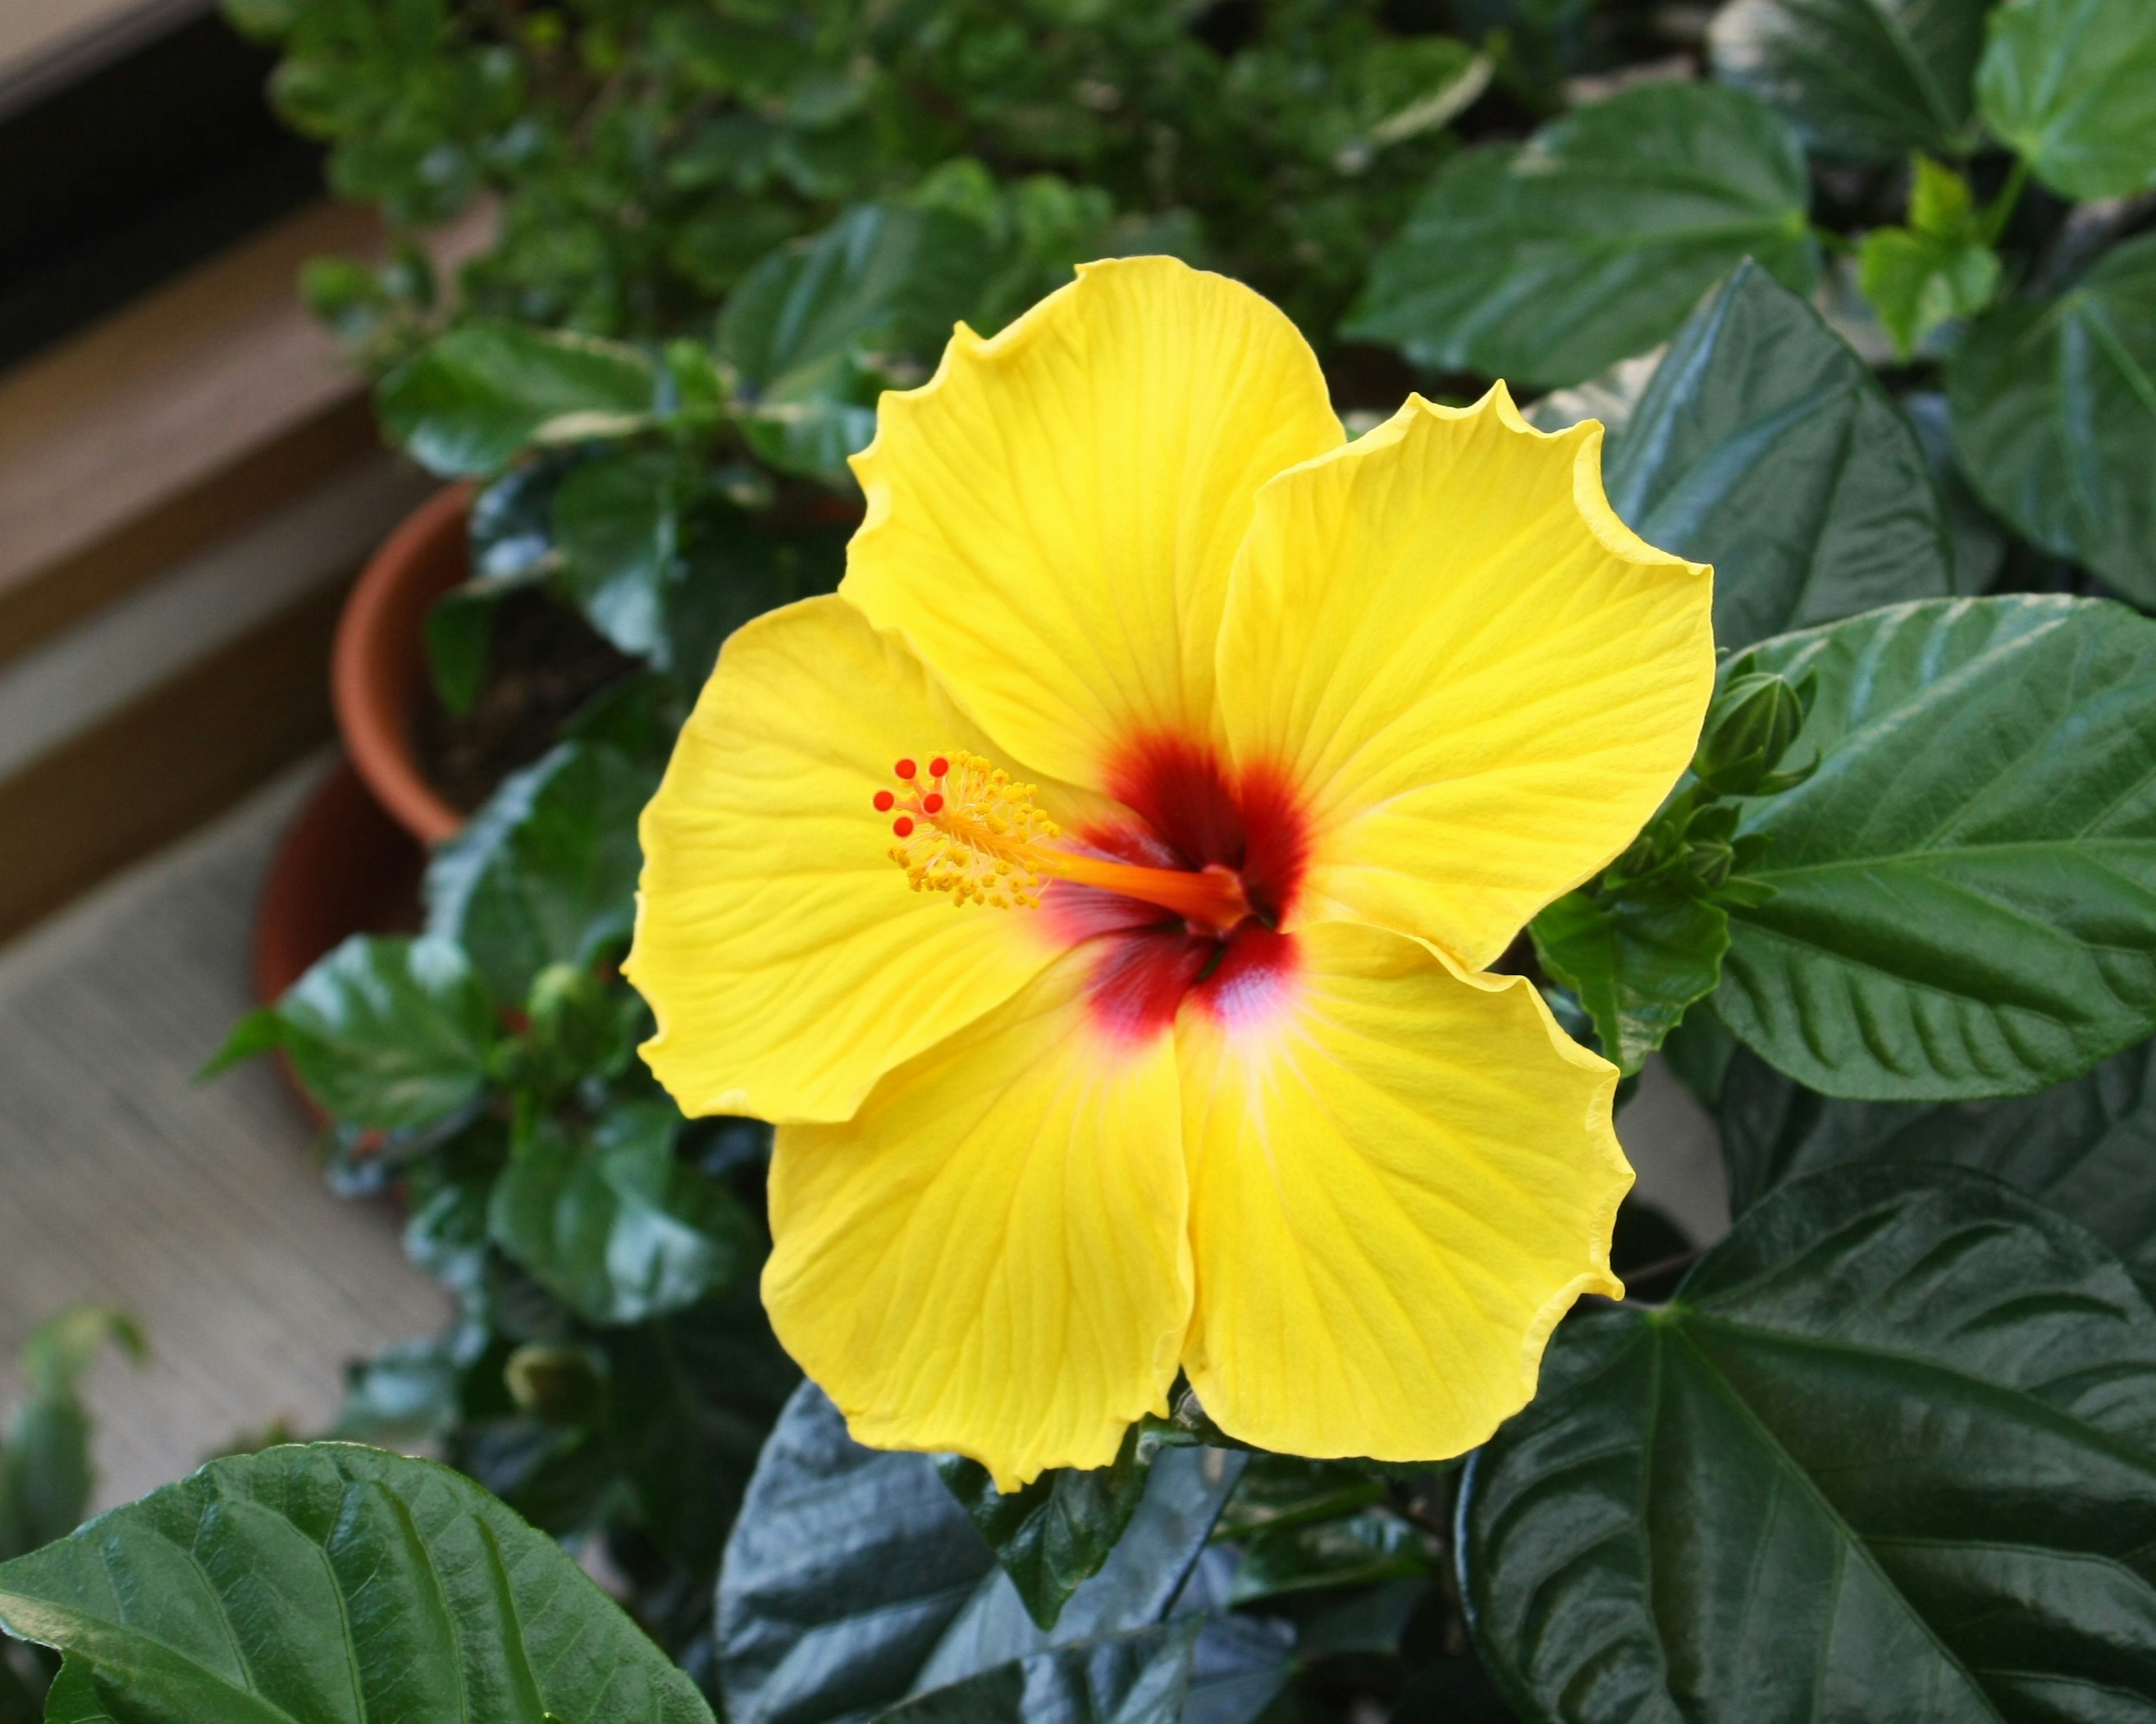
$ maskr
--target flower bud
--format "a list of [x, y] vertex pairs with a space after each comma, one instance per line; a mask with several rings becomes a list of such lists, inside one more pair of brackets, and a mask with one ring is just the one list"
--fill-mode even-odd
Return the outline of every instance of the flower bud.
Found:
[[1751, 673], [1732, 678], [1724, 687], [1712, 708], [1693, 762], [1693, 772], [1704, 785], [1718, 794], [1743, 796], [1757, 793], [1768, 788], [1778, 765], [1798, 737], [1804, 724], [1806, 690], [1774, 673]]

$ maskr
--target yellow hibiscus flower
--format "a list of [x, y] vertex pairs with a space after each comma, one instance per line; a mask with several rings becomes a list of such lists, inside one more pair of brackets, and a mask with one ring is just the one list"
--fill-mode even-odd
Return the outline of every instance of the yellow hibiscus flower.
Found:
[[1535, 433], [1501, 387], [1466, 411], [1411, 398], [1389, 423], [1347, 444], [1314, 355], [1276, 308], [1234, 282], [1158, 257], [1096, 264], [991, 341], [960, 326], [930, 383], [882, 398], [876, 441], [854, 463], [868, 502], [840, 592], [762, 617], [730, 639], [641, 825], [645, 864], [630, 974], [657, 1014], [645, 1058], [686, 1113], [751, 1114], [778, 1122], [764, 1299], [780, 1340], [869, 1444], [971, 1455], [1007, 1489], [1052, 1466], [1099, 1467], [1184, 1371], [1211, 1418], [1254, 1445], [1307, 1455], [1435, 1460], [1474, 1446], [1532, 1395], [1548, 1331], [1581, 1293], [1620, 1294], [1607, 1256], [1614, 1213], [1633, 1178], [1609, 1124], [1614, 1070], [1568, 1039], [1524, 980], [1485, 972], [1534, 912], [1620, 852], [1688, 762], [1712, 681], [1709, 571], [1648, 547], [1609, 508], [1599, 480], [1600, 426]]

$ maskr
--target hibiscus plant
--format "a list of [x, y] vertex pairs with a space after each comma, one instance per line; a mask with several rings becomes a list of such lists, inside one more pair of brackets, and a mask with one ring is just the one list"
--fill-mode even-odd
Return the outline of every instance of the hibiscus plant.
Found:
[[[0, 1622], [65, 1655], [49, 1720], [980, 1721], [2152, 1719], [2156, 1707], [2156, 12], [2143, 0], [1733, 0], [1712, 11], [1598, 1], [1111, 0], [233, 0], [237, 21], [285, 44], [277, 100], [330, 146], [333, 181], [416, 232], [490, 194], [499, 237], [444, 292], [410, 246], [385, 270], [319, 265], [311, 290], [379, 372], [382, 423], [415, 461], [473, 485], [473, 573], [428, 625], [443, 703], [473, 699], [511, 595], [549, 594], [629, 664], [433, 856], [421, 935], [354, 938], [234, 1034], [227, 1058], [278, 1049], [326, 1113], [333, 1177], [404, 1202], [410, 1253], [457, 1295], [453, 1327], [356, 1367], [341, 1439], [227, 1460], [0, 1570]], [[1734, 1227], [1697, 1240], [1632, 1203], [1612, 1111], [1656, 1060], [1717, 1124]]]

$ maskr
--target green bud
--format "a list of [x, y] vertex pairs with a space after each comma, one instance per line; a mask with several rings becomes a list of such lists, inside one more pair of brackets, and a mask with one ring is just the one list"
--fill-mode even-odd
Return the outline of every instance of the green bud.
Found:
[[531, 1342], [516, 1348], [504, 1366], [505, 1384], [520, 1412], [554, 1424], [584, 1422], [596, 1412], [603, 1386], [599, 1365], [585, 1347]]
[[1693, 771], [1702, 784], [1717, 794], [1743, 796], [1788, 786], [1774, 782], [1775, 770], [1801, 731], [1804, 717], [1807, 690], [1773, 673], [1752, 673], [1735, 677], [1722, 688], [1710, 712], [1693, 763]]

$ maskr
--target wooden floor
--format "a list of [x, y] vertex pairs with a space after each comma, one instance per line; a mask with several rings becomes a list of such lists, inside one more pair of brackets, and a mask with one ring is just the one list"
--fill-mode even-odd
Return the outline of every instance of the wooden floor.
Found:
[[77, 1301], [112, 1301], [131, 1311], [146, 1331], [153, 1357], [139, 1373], [109, 1358], [96, 1368], [88, 1393], [98, 1419], [99, 1505], [122, 1501], [190, 1470], [205, 1454], [280, 1417], [303, 1433], [325, 1429], [339, 1403], [341, 1361], [439, 1326], [447, 1312], [439, 1290], [404, 1261], [391, 1213], [331, 1196], [310, 1158], [312, 1130], [270, 1067], [258, 1063], [199, 1086], [192, 1076], [245, 1006], [249, 915], [270, 849], [321, 762], [281, 779], [215, 824], [117, 879], [0, 952], [0, 1403], [13, 1403], [19, 1340], [53, 1310]]

